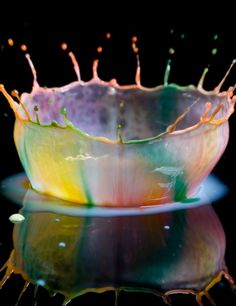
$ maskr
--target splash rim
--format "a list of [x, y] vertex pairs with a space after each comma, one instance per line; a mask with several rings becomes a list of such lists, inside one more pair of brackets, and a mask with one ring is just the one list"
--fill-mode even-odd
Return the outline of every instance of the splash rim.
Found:
[[[47, 125], [41, 125], [37, 117], [35, 121], [32, 120], [30, 114], [24, 105], [23, 99], [24, 95], [33, 96], [35, 92], [39, 90], [44, 91], [59, 92], [61, 93], [67, 91], [76, 86], [81, 86], [83, 87], [93, 85], [103, 86], [125, 91], [126, 90], [139, 90], [145, 92], [157, 92], [167, 88], [173, 88], [178, 91], [194, 91], [206, 97], [214, 96], [220, 98], [225, 98], [228, 105], [227, 109], [220, 119], [215, 119], [215, 115], [222, 109], [223, 104], [216, 105], [216, 110], [212, 109], [212, 103], [207, 101], [205, 103], [205, 110], [196, 124], [186, 127], [188, 128], [175, 130], [177, 125], [190, 111], [192, 107], [197, 101], [195, 101], [189, 106], [183, 112], [174, 122], [169, 124], [165, 131], [151, 137], [139, 139], [133, 139], [125, 141], [119, 135], [115, 141], [107, 137], [97, 136], [87, 133], [80, 128], [75, 126], [71, 121], [67, 119], [66, 113], [60, 113], [64, 116], [65, 128], [71, 128], [79, 134], [89, 139], [110, 144], [132, 144], [145, 143], [170, 135], [180, 135], [193, 130], [204, 124], [209, 124], [215, 126], [220, 125], [228, 121], [229, 118], [234, 111], [234, 106], [236, 102], [236, 96], [234, 92], [236, 88], [236, 83], [234, 86], [230, 86], [227, 91], [221, 91], [221, 89], [232, 69], [236, 63], [236, 59], [233, 59], [231, 63], [223, 77], [216, 87], [212, 90], [207, 91], [202, 87], [209, 69], [205, 68], [201, 76], [197, 85], [189, 85], [183, 86], [168, 82], [171, 66], [171, 59], [168, 60], [165, 71], [163, 84], [152, 87], [146, 87], [141, 84], [141, 69], [137, 45], [136, 46], [137, 37], [132, 37], [132, 47], [137, 59], [137, 62], [135, 78], [135, 83], [128, 85], [119, 85], [116, 79], [112, 79], [109, 81], [105, 81], [100, 78], [98, 74], [99, 59], [95, 59], [93, 62], [92, 69], [93, 75], [91, 80], [85, 82], [81, 78], [81, 76], [79, 64], [73, 52], [68, 52], [68, 56], [70, 57], [77, 80], [63, 86], [46, 88], [40, 86], [37, 80], [37, 72], [31, 58], [29, 53], [24, 54], [27, 60], [33, 77], [33, 85], [30, 93], [22, 93], [20, 97], [18, 94], [11, 94], [16, 97], [19, 103], [19, 105], [5, 89], [3, 84], [0, 84], [0, 90], [7, 100], [15, 115], [21, 121], [35, 123], [41, 127], [48, 127], [55, 126], [60, 128], [64, 128], [56, 121], [51, 120], [51, 124]], [[63, 50], [67, 50], [67, 44], [62, 44], [66, 47], [61, 46]], [[26, 119], [21, 116], [20, 112], [26, 116]], [[19, 112], [16, 110], [22, 108]], [[212, 114], [208, 113], [212, 110]], [[27, 52], [27, 46], [25, 50]]]
[[[118, 83], [114, 84], [112, 80], [109, 82], [93, 79], [87, 82], [76, 81], [60, 87], [47, 87], [45, 88], [38, 85], [33, 87], [31, 93], [22, 93], [20, 98], [21, 100], [21, 104], [19, 104], [8, 94], [3, 85], [0, 85], [0, 89], [8, 101], [15, 115], [16, 119], [23, 123], [28, 123], [41, 128], [48, 128], [52, 127], [66, 130], [69, 129], [90, 140], [110, 144], [120, 144], [124, 145], [144, 143], [148, 143], [159, 139], [165, 137], [182, 135], [195, 130], [201, 126], [219, 126], [228, 121], [229, 118], [234, 111], [234, 106], [236, 102], [236, 96], [233, 95], [234, 88], [231, 87], [226, 91], [218, 93], [214, 90], [207, 91], [201, 87], [190, 84], [191, 85], [182, 86], [175, 83], [171, 83], [166, 85], [158, 85], [154, 87], [145, 87], [139, 84], [127, 85], [119, 85]], [[47, 92], [63, 93], [78, 86], [84, 87], [94, 85], [117, 89], [122, 91], [131, 90], [139, 90], [146, 93], [153, 92], [158, 92], [170, 88], [179, 91], [186, 91], [195, 93], [206, 96], [206, 102], [209, 97], [216, 98], [214, 97], [225, 98], [228, 105], [228, 108], [222, 118], [218, 119], [214, 119], [211, 114], [207, 118], [207, 113], [210, 109], [200, 117], [199, 122], [184, 129], [171, 130], [171, 128], [175, 123], [169, 125], [164, 132], [158, 134], [152, 137], [144, 138], [140, 139], [124, 140], [121, 143], [119, 139], [113, 140], [107, 137], [97, 136], [87, 133], [80, 128], [75, 126], [70, 120], [64, 118], [66, 125], [62, 125], [54, 120], [49, 124], [41, 124], [30, 119], [22, 117], [17, 110], [17, 108], [21, 107], [21, 112], [23, 103], [21, 98], [25, 95], [29, 95], [33, 96], [35, 92], [41, 91], [47, 94]], [[186, 111], [186, 113], [190, 112], [193, 105], [190, 105]], [[175, 120], [177, 121], [181, 120], [181, 116], [185, 116], [184, 113]]]

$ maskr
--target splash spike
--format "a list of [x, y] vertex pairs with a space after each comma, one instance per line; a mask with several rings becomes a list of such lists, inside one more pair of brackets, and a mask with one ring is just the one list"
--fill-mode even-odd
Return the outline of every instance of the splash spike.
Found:
[[37, 81], [37, 73], [33, 63], [29, 54], [30, 53], [26, 53], [25, 56], [28, 62], [31, 69], [31, 70], [33, 77], [33, 87], [39, 87], [39, 85]]
[[236, 59], [234, 59], [231, 64], [227, 71], [226, 72], [223, 78], [219, 84], [217, 84], [219, 85], [215, 87], [214, 92], [218, 94], [220, 91], [226, 79], [231, 71], [233, 67], [236, 63]]

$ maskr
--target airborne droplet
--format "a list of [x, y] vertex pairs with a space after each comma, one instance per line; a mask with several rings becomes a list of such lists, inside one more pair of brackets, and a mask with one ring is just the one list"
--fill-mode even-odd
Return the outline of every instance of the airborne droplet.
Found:
[[9, 46], [13, 46], [14, 44], [14, 42], [12, 38], [9, 38], [7, 41]]
[[216, 55], [217, 53], [217, 49], [215, 48], [213, 48], [211, 52], [212, 55]]

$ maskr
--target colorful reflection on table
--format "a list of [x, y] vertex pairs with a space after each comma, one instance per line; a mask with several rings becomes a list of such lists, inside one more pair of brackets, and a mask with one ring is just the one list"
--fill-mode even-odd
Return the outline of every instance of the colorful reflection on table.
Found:
[[[226, 241], [223, 227], [211, 205], [204, 205], [200, 200], [196, 200], [195, 208], [191, 203], [178, 203], [169, 210], [161, 211], [159, 204], [156, 211], [140, 210], [136, 212], [123, 210], [123, 214], [111, 208], [96, 210], [88, 208], [71, 208], [70, 202], [66, 207], [66, 202], [47, 196], [38, 193], [29, 188], [23, 198], [23, 206], [20, 211], [20, 215], [24, 216], [24, 220], [15, 222], [13, 234], [14, 248], [6, 265], [6, 272], [1, 284], [6, 281], [12, 272], [21, 274], [26, 281], [25, 290], [29, 283], [46, 288], [49, 292], [60, 293], [65, 296], [64, 305], [79, 296], [89, 292], [95, 292], [100, 293], [111, 290], [115, 292], [115, 305], [119, 304], [119, 296], [122, 291], [152, 293], [162, 298], [164, 302], [170, 305], [172, 296], [180, 293], [193, 295], [199, 305], [203, 305], [203, 297], [207, 298], [210, 304], [215, 305], [208, 291], [224, 277], [233, 285], [233, 281], [227, 271], [224, 258], [225, 254]], [[16, 176], [2, 183], [5, 194], [10, 184], [17, 198], [25, 192], [27, 181], [25, 176]], [[214, 190], [225, 192], [225, 188], [212, 178], [208, 178], [198, 193], [200, 195], [211, 186], [213, 191], [208, 194], [214, 194]], [[58, 206], [53, 205], [58, 200]], [[172, 204], [164, 204], [165, 207]]]

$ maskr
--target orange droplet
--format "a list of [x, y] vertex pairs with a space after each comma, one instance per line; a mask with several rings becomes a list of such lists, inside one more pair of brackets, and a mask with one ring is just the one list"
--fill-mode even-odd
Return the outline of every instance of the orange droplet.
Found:
[[22, 44], [20, 48], [21, 48], [21, 50], [25, 52], [26, 50], [27, 52], [27, 46], [24, 44]]
[[137, 36], [133, 36], [132, 38], [132, 42], [135, 43], [136, 43], [138, 39], [137, 40]]
[[97, 52], [100, 53], [101, 53], [103, 49], [102, 48], [100, 45], [97, 49]]
[[15, 97], [18, 97], [19, 95], [18, 91], [15, 89], [11, 91], [11, 95]]
[[134, 52], [134, 53], [138, 53], [139, 50], [135, 43], [132, 43], [132, 48]]
[[107, 32], [109, 33], [106, 33], [106, 38], [109, 39], [111, 38], [111, 33]]
[[8, 42], [9, 46], [13, 46], [14, 44], [14, 42], [12, 38], [9, 38], [7, 42]]
[[67, 46], [68, 47], [66, 43], [62, 43], [61, 46], [62, 50], [67, 50]]

